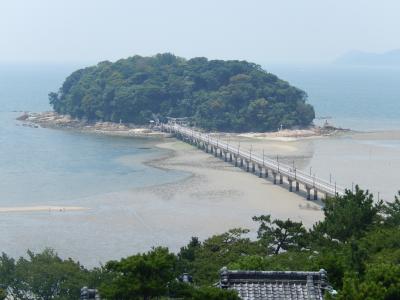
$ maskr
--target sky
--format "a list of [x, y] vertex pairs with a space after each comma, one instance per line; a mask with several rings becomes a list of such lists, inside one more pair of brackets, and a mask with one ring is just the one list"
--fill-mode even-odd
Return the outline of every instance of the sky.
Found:
[[168, 52], [188, 58], [199, 56], [223, 59], [244, 59], [261, 64], [268, 63], [314, 63], [329, 62], [348, 51], [359, 50], [370, 52], [384, 52], [400, 47], [400, 0], [394, 0], [197, 0], [34, 0], [0, 0], [0, 62], [66, 63], [70, 62], [91, 63], [106, 60], [112, 61], [137, 54], [142, 55], [153, 55], [157, 53]]

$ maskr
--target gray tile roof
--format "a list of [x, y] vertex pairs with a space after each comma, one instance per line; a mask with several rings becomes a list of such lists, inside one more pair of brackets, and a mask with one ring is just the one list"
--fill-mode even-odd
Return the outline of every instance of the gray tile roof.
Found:
[[220, 273], [221, 279], [219, 284], [221, 288], [236, 290], [241, 299], [246, 300], [262, 300], [266, 299], [271, 300], [324, 300], [323, 294], [327, 291], [332, 290], [327, 281], [327, 276], [324, 270], [317, 272], [298, 272], [264, 271], [234, 271], [223, 268]]

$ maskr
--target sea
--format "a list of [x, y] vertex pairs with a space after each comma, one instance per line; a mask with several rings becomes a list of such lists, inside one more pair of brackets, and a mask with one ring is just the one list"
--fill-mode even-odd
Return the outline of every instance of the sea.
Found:
[[[153, 167], [145, 162], [169, 154], [156, 146], [160, 141], [156, 138], [127, 138], [78, 133], [73, 131], [26, 127], [15, 119], [24, 111], [40, 112], [50, 110], [47, 94], [58, 90], [66, 76], [82, 65], [21, 65], [0, 65], [0, 208], [61, 205], [70, 206], [80, 206], [87, 199], [95, 199], [97, 195], [103, 195], [121, 191], [179, 181], [188, 177], [187, 173]], [[351, 129], [361, 133], [355, 138], [349, 135], [326, 139], [313, 139], [306, 142], [311, 145], [312, 155], [301, 168], [350, 189], [359, 184], [381, 199], [390, 201], [400, 187], [400, 69], [388, 68], [347, 67], [330, 65], [320, 66], [296, 66], [271, 65], [264, 68], [307, 92], [309, 101], [315, 108], [318, 123], [326, 120], [335, 126]], [[76, 233], [76, 246], [62, 241], [62, 237], [51, 229], [55, 226], [64, 226], [66, 231], [71, 225], [71, 219], [56, 220], [46, 212], [26, 213], [0, 213], [0, 250], [12, 256], [24, 255], [27, 246], [39, 251], [45, 245], [69, 250], [72, 257], [87, 257], [78, 251], [96, 248], [96, 243], [109, 239], [114, 246], [104, 247], [106, 253], [101, 253], [102, 258], [115, 257], [115, 251], [130, 244], [125, 240], [133, 237], [109, 232], [100, 237], [95, 228], [82, 226]], [[93, 212], [76, 212], [88, 218], [92, 217]], [[110, 207], [98, 207], [99, 212]], [[87, 258], [88, 264], [94, 262]], [[293, 157], [300, 161], [302, 157]]]

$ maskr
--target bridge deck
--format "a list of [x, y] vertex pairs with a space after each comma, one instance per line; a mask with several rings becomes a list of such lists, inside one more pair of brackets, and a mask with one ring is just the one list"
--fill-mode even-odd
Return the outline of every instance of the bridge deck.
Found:
[[317, 191], [329, 196], [342, 195], [344, 194], [344, 189], [318, 177], [312, 176], [302, 171], [285, 164], [279, 162], [265, 157], [260, 157], [253, 153], [232, 146], [224, 142], [218, 140], [212, 137], [208, 134], [202, 133], [186, 127], [176, 124], [162, 124], [162, 130], [174, 133], [179, 134], [186, 139], [202, 143], [208, 147], [214, 147], [214, 149], [218, 149], [226, 154], [231, 154], [237, 159], [242, 159], [249, 163], [257, 165], [260, 168], [271, 171], [273, 174], [282, 176], [287, 178], [290, 183], [295, 182], [303, 185], [307, 191], [309, 198], [310, 189], [313, 189], [316, 196]]

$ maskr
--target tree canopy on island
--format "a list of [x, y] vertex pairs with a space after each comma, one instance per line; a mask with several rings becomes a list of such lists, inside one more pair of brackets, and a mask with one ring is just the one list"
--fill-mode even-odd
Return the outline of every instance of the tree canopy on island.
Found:
[[188, 60], [166, 53], [148, 57], [136, 56], [119, 60], [114, 63], [106, 61], [91, 67], [75, 71], [67, 78], [58, 92], [49, 94], [50, 102], [56, 112], [90, 120], [97, 120], [141, 124], [145, 124], [156, 118], [163, 120], [167, 117], [191, 117], [196, 125], [208, 130], [237, 131], [275, 131], [282, 125], [286, 128], [309, 126], [315, 116], [313, 107], [306, 103], [306, 93], [262, 69], [259, 65], [245, 61], [229, 60], [209, 60], [203, 57], [192, 58]]

